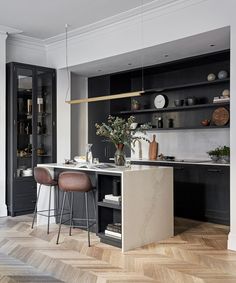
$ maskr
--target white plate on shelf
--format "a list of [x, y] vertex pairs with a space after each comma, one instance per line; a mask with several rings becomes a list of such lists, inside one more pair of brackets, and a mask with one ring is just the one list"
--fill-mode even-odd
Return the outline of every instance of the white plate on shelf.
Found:
[[166, 106], [167, 102], [167, 98], [163, 95], [160, 94], [156, 96], [154, 100], [154, 104], [157, 109], [164, 108]]

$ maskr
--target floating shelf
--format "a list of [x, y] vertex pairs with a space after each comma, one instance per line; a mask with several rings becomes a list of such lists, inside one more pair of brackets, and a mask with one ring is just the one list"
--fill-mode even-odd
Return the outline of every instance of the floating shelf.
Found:
[[211, 125], [209, 126], [200, 126], [186, 127], [170, 128], [154, 128], [147, 130], [146, 131], [146, 132], [161, 131], [168, 131], [183, 130], [200, 129], [216, 129], [223, 128], [227, 128], [231, 127], [229, 125], [221, 126], [215, 126]]
[[110, 203], [106, 203], [106, 202], [101, 201], [97, 203], [98, 206], [110, 208], [114, 209], [121, 210], [121, 206], [119, 205], [114, 204]]
[[145, 93], [153, 93], [160, 92], [169, 91], [186, 88], [193, 87], [208, 86], [218, 84], [225, 83], [230, 81], [230, 78], [226, 78], [226, 79], [217, 80], [209, 82], [210, 81], [205, 81], [193, 83], [185, 84], [175, 85], [167, 87], [151, 89], [145, 90]]
[[160, 113], [163, 112], [173, 112], [190, 110], [199, 109], [210, 108], [214, 108], [228, 106], [230, 105], [230, 102], [226, 102], [222, 103], [218, 103], [204, 104], [199, 104], [190, 106], [172, 107], [163, 108], [159, 109], [155, 108], [150, 109], [132, 110], [122, 111], [111, 114], [113, 115], [117, 115], [136, 114], [140, 114], [156, 112]]

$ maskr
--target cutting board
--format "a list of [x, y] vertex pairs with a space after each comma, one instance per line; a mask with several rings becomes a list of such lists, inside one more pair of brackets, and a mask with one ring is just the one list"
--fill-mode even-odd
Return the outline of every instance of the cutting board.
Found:
[[157, 159], [158, 151], [158, 143], [156, 141], [156, 135], [153, 135], [153, 140], [150, 142], [149, 147], [149, 160], [155, 160]]

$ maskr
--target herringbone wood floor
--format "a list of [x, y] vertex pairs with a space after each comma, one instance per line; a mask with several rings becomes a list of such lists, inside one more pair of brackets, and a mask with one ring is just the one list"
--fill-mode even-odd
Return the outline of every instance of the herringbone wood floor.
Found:
[[72, 237], [68, 237], [68, 229], [64, 226], [60, 244], [56, 246], [57, 225], [51, 225], [51, 231], [49, 235], [46, 234], [46, 227], [42, 227], [31, 230], [30, 225], [31, 217], [0, 218], [0, 282], [57, 282], [61, 281], [71, 283], [77, 282], [100, 283], [142, 282], [189, 283], [223, 283], [236, 282], [236, 252], [227, 251], [226, 246], [228, 227], [224, 226], [181, 219], [175, 219], [176, 237], [122, 254], [120, 249], [100, 243], [96, 235], [92, 234], [92, 246], [87, 248], [87, 233], [74, 228]]

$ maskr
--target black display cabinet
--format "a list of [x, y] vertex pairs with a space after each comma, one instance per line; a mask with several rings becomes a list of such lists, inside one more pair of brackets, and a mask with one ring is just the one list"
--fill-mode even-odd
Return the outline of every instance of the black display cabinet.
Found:
[[40, 163], [51, 163], [56, 161], [56, 72], [54, 69], [12, 62], [7, 64], [7, 157], [6, 165], [7, 171], [6, 182], [7, 197], [6, 202], [9, 215], [14, 216], [30, 213], [34, 210], [37, 192], [37, 186], [33, 176], [33, 168]]

